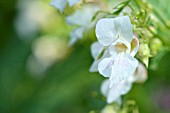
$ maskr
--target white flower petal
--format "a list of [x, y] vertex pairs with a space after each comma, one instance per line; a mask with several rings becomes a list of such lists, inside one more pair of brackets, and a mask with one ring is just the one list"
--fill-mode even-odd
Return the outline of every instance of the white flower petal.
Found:
[[109, 48], [109, 53], [113, 56], [117, 56], [119, 52], [117, 51], [116, 46], [115, 48], [116, 43], [114, 43], [110, 45]]
[[112, 18], [104, 18], [106, 19], [102, 19], [97, 22], [96, 27], [96, 32], [95, 30], [97, 38], [99, 42], [100, 43], [105, 46], [107, 46], [111, 44], [112, 42], [116, 40], [117, 36], [117, 30], [115, 26], [114, 19]]
[[119, 106], [123, 105], [122, 104], [122, 100], [120, 96], [115, 102], [118, 103]]
[[130, 90], [132, 86], [132, 83], [125, 80], [122, 81], [114, 84], [113, 85], [109, 90], [107, 98], [107, 102], [110, 103], [117, 101], [119, 99], [120, 99], [121, 96], [127, 94]]
[[133, 38], [133, 34], [132, 25], [130, 21], [130, 18], [127, 16], [120, 16], [122, 17], [118, 17], [114, 19], [115, 25], [118, 31], [119, 36], [122, 38], [123, 38], [129, 42], [131, 42]]
[[132, 82], [128, 82], [126, 79], [123, 84], [122, 82], [122, 86], [121, 95], [124, 95], [128, 93], [132, 87]]
[[112, 85], [113, 84], [119, 82], [125, 79], [130, 76], [135, 72], [136, 68], [138, 65], [138, 61], [136, 59], [129, 55], [128, 54], [124, 55], [120, 54], [122, 55], [120, 55], [116, 58], [113, 66], [112, 67], [112, 71], [110, 79], [111, 81], [110, 88]]
[[105, 58], [107, 58], [111, 57], [110, 52], [109, 54], [109, 49], [107, 48], [104, 53], [102, 57], [99, 59], [101, 60]]
[[79, 39], [83, 37], [84, 28], [82, 27], [75, 29], [70, 33], [70, 37], [69, 46], [71, 46]]
[[73, 35], [75, 34], [70, 34], [70, 37], [69, 44], [67, 45], [71, 46], [79, 39]]
[[103, 94], [106, 98], [108, 94], [110, 81], [107, 79], [103, 81], [101, 86], [101, 90], [102, 96]]
[[106, 49], [103, 55], [100, 59], [95, 59], [89, 70], [91, 72], [98, 72], [98, 66], [99, 62], [105, 58], [110, 57], [109, 51], [107, 50]]
[[79, 2], [81, 0], [66, 0], [69, 2], [69, 6], [72, 6]]
[[139, 42], [138, 38], [134, 37], [131, 43], [132, 46], [135, 46], [131, 52], [130, 55], [134, 57], [136, 54], [139, 48]]
[[105, 58], [102, 60], [101, 61], [98, 65], [98, 69], [99, 73], [105, 77], [110, 77], [112, 68], [111, 69], [112, 65], [112, 58]]
[[103, 46], [99, 43], [98, 42], [94, 42], [91, 46], [91, 52], [92, 56], [96, 61], [103, 50], [104, 48], [104, 46]]
[[60, 12], [64, 12], [63, 11], [66, 6], [67, 0], [54, 0], [49, 4], [57, 8], [57, 10], [58, 8]]
[[98, 66], [99, 60], [95, 60], [91, 66], [89, 70], [89, 72], [98, 72]]

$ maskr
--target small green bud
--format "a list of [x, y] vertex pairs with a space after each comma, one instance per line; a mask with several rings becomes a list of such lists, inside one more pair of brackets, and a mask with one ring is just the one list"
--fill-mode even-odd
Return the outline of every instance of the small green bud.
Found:
[[150, 54], [150, 49], [148, 45], [148, 44], [143, 43], [143, 44], [140, 45], [138, 53], [139, 53], [139, 56], [141, 60], [146, 66], [147, 68], [148, 66]]
[[140, 11], [137, 11], [136, 14], [136, 19], [139, 19], [141, 16], [142, 15]]
[[162, 47], [162, 43], [160, 39], [159, 38], [155, 38], [151, 40], [150, 43], [150, 47], [151, 53], [152, 55], [156, 55], [161, 48]]
[[142, 57], [141, 60], [145, 65], [148, 69], [149, 60], [149, 56], [145, 56], [147, 57]]
[[150, 49], [148, 45], [149, 44], [141, 44], [139, 48], [139, 56], [143, 57], [151, 55], [150, 54]]

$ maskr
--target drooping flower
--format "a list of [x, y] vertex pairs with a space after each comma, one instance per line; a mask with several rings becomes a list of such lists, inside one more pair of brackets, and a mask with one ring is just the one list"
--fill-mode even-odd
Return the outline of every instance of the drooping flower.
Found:
[[137, 38], [133, 35], [132, 26], [130, 22], [130, 20], [128, 16], [121, 16], [123, 17], [111, 18], [106, 18], [99, 20], [96, 26], [96, 35], [98, 40], [100, 44], [108, 48], [107, 50], [109, 51], [110, 55], [110, 57], [104, 58], [98, 63], [98, 69], [99, 73], [106, 77], [109, 77], [111, 82], [110, 83], [110, 88], [112, 85], [113, 84], [125, 79], [134, 73], [135, 70], [138, 65], [138, 62], [134, 57], [138, 50], [139, 46], [139, 42]]
[[117, 83], [114, 83], [110, 89], [110, 81], [108, 79], [104, 81], [103, 82], [101, 86], [101, 92], [107, 99], [107, 103], [118, 102], [120, 105], [121, 103], [121, 96], [127, 94], [130, 90], [132, 86], [133, 83], [136, 82], [142, 82], [146, 81], [147, 77], [147, 73], [146, 69], [143, 64], [139, 63], [138, 67], [133, 75], [129, 76], [128, 78]]
[[57, 10], [58, 8], [60, 12], [63, 12], [64, 8], [65, 8], [68, 2], [70, 7], [74, 5], [80, 1], [81, 0], [54, 0], [49, 4], [57, 8]]
[[91, 20], [94, 15], [99, 9], [99, 7], [93, 4], [85, 4], [87, 5], [83, 5], [80, 9], [77, 10], [71, 15], [66, 18], [67, 23], [71, 25], [76, 26], [76, 27], [70, 34], [70, 40], [69, 45], [73, 45], [77, 40], [83, 37], [83, 33], [87, 30], [91, 28], [93, 25], [94, 27], [94, 23], [96, 22], [91, 22]]

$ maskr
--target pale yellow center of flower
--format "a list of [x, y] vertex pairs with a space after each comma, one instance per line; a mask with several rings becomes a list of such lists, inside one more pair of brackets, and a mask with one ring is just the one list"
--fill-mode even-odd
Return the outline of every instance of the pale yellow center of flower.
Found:
[[127, 50], [127, 46], [124, 44], [120, 42], [115, 45], [117, 51], [120, 52], [125, 52]]

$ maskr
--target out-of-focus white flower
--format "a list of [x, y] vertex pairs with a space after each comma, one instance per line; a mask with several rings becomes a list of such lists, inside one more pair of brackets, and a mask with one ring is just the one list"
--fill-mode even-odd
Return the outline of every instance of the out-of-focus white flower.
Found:
[[113, 84], [125, 79], [134, 73], [138, 64], [138, 62], [134, 57], [138, 50], [139, 46], [139, 42], [137, 38], [133, 36], [132, 27], [130, 20], [128, 16], [121, 16], [123, 17], [111, 18], [106, 18], [99, 20], [96, 26], [96, 35], [99, 42], [99, 43], [107, 48], [106, 50], [109, 51], [110, 55], [110, 57], [104, 58], [98, 63], [98, 69], [99, 73], [103, 75], [105, 77], [109, 77], [111, 82], [110, 83], [110, 88], [112, 85]]
[[43, 74], [49, 67], [58, 61], [64, 58], [65, 58], [68, 53], [68, 47], [66, 41], [61, 39], [55, 38], [57, 37], [50, 36], [46, 35], [48, 36], [39, 37], [33, 44], [32, 48], [33, 54], [29, 57], [27, 65], [30, 72], [34, 74], [39, 75]]
[[17, 6], [18, 12], [19, 12], [16, 18], [15, 23], [14, 25], [17, 32], [19, 36], [19, 38], [26, 40], [26, 41], [31, 40], [31, 38], [35, 37], [37, 33], [41, 28], [44, 25], [48, 22], [50, 21], [48, 20], [52, 18], [48, 16], [50, 15], [54, 15], [53, 10], [47, 5], [46, 7], [46, 3], [44, 1], [38, 0], [19, 0]]
[[127, 94], [130, 90], [132, 86], [133, 83], [136, 82], [142, 82], [146, 81], [147, 77], [147, 74], [146, 69], [143, 64], [139, 63], [138, 68], [137, 66], [136, 72], [132, 75], [128, 77], [128, 78], [117, 83], [114, 83], [110, 89], [110, 81], [108, 79], [104, 81], [103, 82], [101, 86], [101, 92], [107, 99], [107, 103], [118, 102], [120, 105], [121, 96]]
[[54, 6], [58, 9], [59, 9], [60, 12], [63, 12], [64, 9], [66, 6], [68, 2], [70, 7], [76, 4], [77, 3], [81, 1], [79, 0], [54, 0], [49, 4], [53, 6]]
[[78, 26], [77, 28], [73, 30], [70, 34], [70, 40], [69, 45], [70, 45], [74, 44], [77, 40], [83, 37], [83, 33], [87, 30], [91, 28], [93, 25], [94, 27], [94, 23], [96, 22], [91, 22], [91, 20], [94, 15], [99, 9], [99, 7], [93, 4], [85, 4], [87, 5], [83, 5], [80, 9], [78, 9], [71, 15], [66, 18], [67, 23], [74, 26]]

